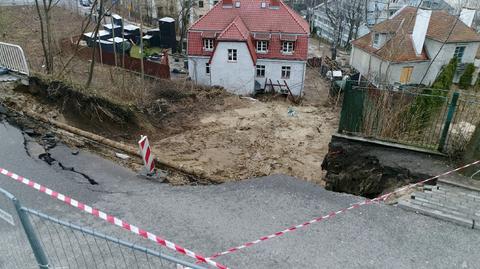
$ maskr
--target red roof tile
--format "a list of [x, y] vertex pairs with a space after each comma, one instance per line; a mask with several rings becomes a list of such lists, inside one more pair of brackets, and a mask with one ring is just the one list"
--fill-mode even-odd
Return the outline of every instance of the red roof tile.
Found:
[[221, 33], [217, 39], [219, 41], [246, 41], [249, 37], [249, 32], [245, 25], [240, 17], [237, 16], [232, 22], [229, 26], [228, 25], [222, 33], [221, 31]]
[[246, 27], [252, 32], [278, 32], [298, 34], [309, 34], [309, 25], [302, 17], [281, 1], [278, 8], [261, 8], [261, 4], [262, 0], [235, 0], [240, 2], [240, 7], [236, 9], [235, 5], [227, 8], [223, 7], [223, 1], [214, 6], [210, 11], [191, 26], [190, 30], [212, 30], [221, 31], [225, 29], [237, 16], [241, 17]]

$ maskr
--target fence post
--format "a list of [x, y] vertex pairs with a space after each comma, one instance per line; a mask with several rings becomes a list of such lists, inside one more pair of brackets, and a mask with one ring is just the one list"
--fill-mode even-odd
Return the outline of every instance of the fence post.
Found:
[[445, 148], [445, 145], [451, 123], [455, 112], [459, 96], [459, 92], [455, 92], [449, 105], [448, 110], [447, 116], [442, 132], [440, 139], [438, 150], [438, 151], [443, 152]]
[[20, 203], [17, 198], [13, 198], [12, 201], [28, 239], [28, 240], [33, 251], [39, 267], [40, 269], [49, 268], [48, 260], [46, 255], [34, 230], [26, 212], [22, 208]]
[[[342, 109], [341, 111], [339, 124], [338, 133], [341, 133], [345, 130], [348, 123], [347, 120], [347, 103], [349, 102], [344, 101], [347, 99], [348, 101], [348, 96], [346, 96], [350, 94], [352, 87], [351, 81], [350, 80], [346, 80], [345, 82], [344, 89], [344, 100], [342, 103]], [[341, 94], [341, 90], [337, 93], [340, 94]]]

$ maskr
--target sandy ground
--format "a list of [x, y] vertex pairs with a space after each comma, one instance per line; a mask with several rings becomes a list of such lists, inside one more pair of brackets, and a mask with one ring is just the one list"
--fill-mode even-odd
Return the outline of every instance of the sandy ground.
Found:
[[[280, 173], [294, 176], [317, 182], [321, 182], [322, 177], [321, 164], [328, 150], [328, 144], [332, 134], [336, 131], [338, 119], [338, 111], [330, 106], [327, 94], [327, 87], [316, 71], [310, 69], [307, 73], [307, 80], [304, 99], [302, 105], [296, 107], [288, 101], [277, 99], [265, 101], [253, 101], [245, 99], [227, 98], [222, 106], [230, 109], [203, 114], [189, 127], [174, 135], [154, 141], [154, 152], [161, 158], [202, 171], [211, 178], [227, 181]], [[295, 112], [295, 116], [289, 116], [288, 111], [291, 107]]]

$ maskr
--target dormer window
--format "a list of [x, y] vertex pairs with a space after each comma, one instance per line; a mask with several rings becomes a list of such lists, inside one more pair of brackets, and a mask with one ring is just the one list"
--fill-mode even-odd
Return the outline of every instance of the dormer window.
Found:
[[380, 35], [379, 33], [375, 33], [374, 36], [373, 43], [373, 47], [378, 48], [379, 48], [380, 42]]
[[203, 42], [203, 47], [205, 51], [213, 51], [214, 47], [214, 40], [212, 39], [204, 39]]
[[262, 41], [257, 41], [256, 44], [256, 51], [259, 53], [267, 53], [268, 51], [268, 41], [266, 41], [260, 40]]
[[287, 54], [292, 54], [294, 51], [294, 42], [290, 41], [284, 41], [282, 44], [282, 53]]

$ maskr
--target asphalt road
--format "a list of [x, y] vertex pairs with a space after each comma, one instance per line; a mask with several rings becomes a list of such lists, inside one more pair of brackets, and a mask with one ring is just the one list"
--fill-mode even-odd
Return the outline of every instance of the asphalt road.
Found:
[[[0, 124], [0, 167], [13, 171], [114, 215], [207, 256], [258, 238], [344, 207], [362, 199], [358, 197], [331, 192], [307, 182], [280, 175], [212, 186], [187, 186], [175, 187], [142, 179], [133, 172], [90, 153], [81, 151], [79, 155], [72, 155], [70, 149], [64, 146], [58, 146], [51, 151], [54, 158], [65, 166], [73, 167], [96, 181], [99, 185], [92, 185], [80, 174], [63, 170], [56, 164], [51, 166], [38, 158], [35, 143], [27, 143], [30, 157], [24, 147], [24, 139], [20, 131], [6, 124]], [[456, 225], [402, 210], [396, 207], [379, 204], [361, 208], [337, 217], [219, 258], [218, 261], [233, 268], [478, 268], [480, 261], [479, 249], [480, 233]], [[5, 177], [0, 176], [0, 187], [8, 190], [18, 197], [23, 204], [51, 215], [90, 227], [154, 249], [154, 245], [143, 239], [128, 235], [126, 231], [109, 225], [36, 192]], [[0, 232], [4, 234], [1, 227], [7, 225], [0, 220]], [[0, 254], [4, 250], [9, 246], [0, 245]]]

